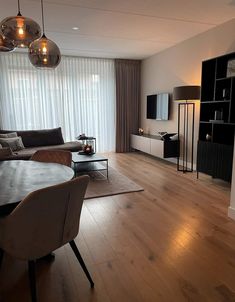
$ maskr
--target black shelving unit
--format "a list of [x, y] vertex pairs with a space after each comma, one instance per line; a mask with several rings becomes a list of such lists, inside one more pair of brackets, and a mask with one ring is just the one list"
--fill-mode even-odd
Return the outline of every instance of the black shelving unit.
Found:
[[[225, 55], [202, 62], [201, 96], [200, 122], [199, 131], [199, 136], [197, 156], [197, 173], [202, 172], [210, 175], [215, 178], [220, 178], [231, 182], [232, 170], [233, 153], [235, 122], [235, 75], [231, 76], [227, 74], [228, 62], [235, 59], [235, 53]], [[220, 115], [218, 119], [218, 114]]]

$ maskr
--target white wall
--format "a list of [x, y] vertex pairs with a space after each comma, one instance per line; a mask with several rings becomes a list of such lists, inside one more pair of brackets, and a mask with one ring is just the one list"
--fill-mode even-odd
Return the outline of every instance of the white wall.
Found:
[[[169, 121], [159, 122], [161, 121], [147, 120], [146, 117], [146, 96], [149, 94], [159, 92], [173, 92], [173, 87], [183, 85], [200, 85], [201, 79], [201, 63], [204, 60], [235, 51], [235, 37], [234, 33], [235, 23], [235, 19], [232, 20], [202, 34], [198, 35], [160, 53], [142, 61], [142, 92], [141, 115], [141, 125], [146, 131], [148, 128], [151, 133], [162, 130], [173, 131], [177, 130], [177, 111], [176, 104], [173, 104], [172, 113]], [[197, 109], [199, 113], [199, 105]]]
[[[141, 127], [147, 132], [151, 134], [155, 134], [159, 131], [177, 132], [177, 104], [172, 102], [170, 121], [164, 121], [146, 120], [146, 96], [153, 93], [166, 92], [172, 93], [174, 87], [184, 85], [200, 85], [201, 79], [201, 65], [202, 61], [228, 53], [235, 52], [235, 36], [234, 32], [235, 26], [235, 19], [234, 19], [197, 36], [181, 43], [149, 58], [143, 61], [142, 66], [142, 81], [141, 112]], [[195, 144], [195, 155], [196, 153], [196, 144], [198, 137], [200, 103], [197, 103], [196, 107]], [[234, 173], [232, 189], [232, 197], [231, 206], [235, 208], [235, 160], [233, 168]]]
[[[142, 65], [142, 89], [141, 104], [141, 127], [148, 133], [153, 134], [157, 134], [158, 131], [177, 132], [177, 103], [171, 102], [171, 112], [169, 121], [159, 121], [146, 119], [146, 96], [153, 93], [166, 92], [172, 93], [174, 87], [184, 85], [200, 85], [201, 79], [201, 63], [204, 60], [235, 51], [235, 37], [234, 33], [235, 23], [235, 19], [234, 19], [215, 28], [179, 44], [147, 59], [143, 60]], [[196, 103], [195, 128], [195, 155], [198, 136], [200, 103]]]

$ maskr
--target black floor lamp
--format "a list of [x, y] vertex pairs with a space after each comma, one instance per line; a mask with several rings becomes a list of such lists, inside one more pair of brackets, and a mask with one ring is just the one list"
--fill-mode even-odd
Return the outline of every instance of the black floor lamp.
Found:
[[[194, 135], [195, 110], [195, 100], [200, 100], [200, 86], [180, 86], [174, 88], [173, 93], [173, 100], [179, 102], [178, 107], [178, 136], [180, 141], [181, 133], [181, 110], [183, 113], [183, 131], [182, 142], [180, 145], [180, 149], [182, 146], [182, 164], [180, 168], [180, 160], [181, 150], [180, 150], [179, 155], [177, 159], [177, 170], [185, 173], [188, 172], [193, 172]], [[189, 147], [189, 142], [191, 145], [191, 150], [190, 167], [188, 167]], [[189, 122], [189, 115], [190, 111], [192, 114], [192, 118]], [[189, 140], [189, 130], [191, 130], [190, 141]]]

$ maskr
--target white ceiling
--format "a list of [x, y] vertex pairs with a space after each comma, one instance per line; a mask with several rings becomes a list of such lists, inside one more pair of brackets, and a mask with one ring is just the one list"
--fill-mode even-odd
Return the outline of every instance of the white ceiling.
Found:
[[[98, 57], [117, 58], [125, 58], [140, 59], [145, 58], [225, 22], [235, 17], [235, 0], [63, 0], [44, 0], [45, 19], [46, 33], [48, 37], [56, 42], [60, 48], [63, 54]], [[41, 25], [40, 6], [40, 0], [21, 0], [21, 9], [22, 15], [33, 18]], [[1, 6], [0, 15], [0, 19], [17, 13], [17, 0], [0, 0]], [[72, 27], [78, 27], [80, 30], [74, 31]]]

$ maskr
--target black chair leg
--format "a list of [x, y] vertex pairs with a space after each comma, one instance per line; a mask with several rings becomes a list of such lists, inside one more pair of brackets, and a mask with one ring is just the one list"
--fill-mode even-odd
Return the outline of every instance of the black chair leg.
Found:
[[0, 247], [0, 269], [2, 264], [4, 253], [4, 252]]
[[92, 289], [94, 287], [94, 283], [87, 269], [85, 264], [77, 247], [74, 241], [75, 240], [73, 240], [69, 242], [70, 245], [80, 264], [88, 279], [90, 283]]
[[31, 295], [32, 302], [37, 302], [36, 289], [36, 278], [35, 261], [28, 261], [28, 267], [29, 279]]

